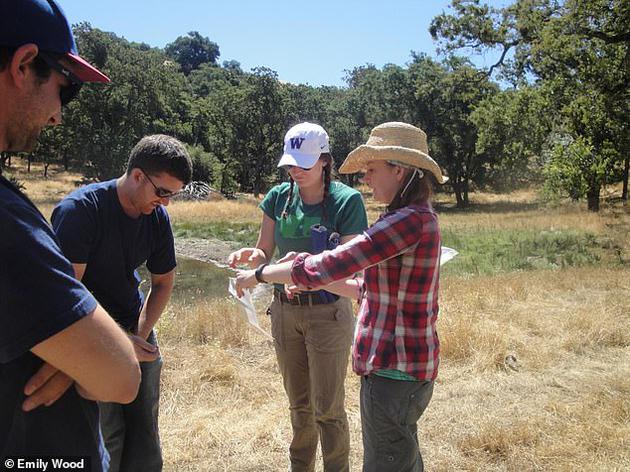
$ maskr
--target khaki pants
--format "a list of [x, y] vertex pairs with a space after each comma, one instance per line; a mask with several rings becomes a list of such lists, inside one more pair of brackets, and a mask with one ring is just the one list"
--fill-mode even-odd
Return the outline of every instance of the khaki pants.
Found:
[[271, 306], [272, 330], [277, 358], [285, 389], [289, 400], [293, 437], [290, 447], [291, 471], [296, 472], [312, 472], [314, 468], [318, 439], [320, 439], [325, 472], [349, 471], [349, 431], [347, 418], [344, 408], [344, 384], [354, 327], [354, 319], [351, 302], [344, 297], [333, 303], [308, 306], [298, 306], [282, 303], [275, 298]]

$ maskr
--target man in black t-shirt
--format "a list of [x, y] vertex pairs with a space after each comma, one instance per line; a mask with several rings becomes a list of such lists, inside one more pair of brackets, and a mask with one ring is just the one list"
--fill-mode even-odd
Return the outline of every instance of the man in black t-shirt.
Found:
[[[131, 152], [126, 173], [117, 179], [93, 184], [77, 189], [61, 201], [53, 211], [52, 223], [64, 253], [72, 263], [75, 273], [118, 324], [130, 333], [142, 371], [142, 379], [138, 396], [131, 404], [100, 403], [101, 428], [110, 459], [110, 472], [158, 472], [163, 468], [158, 431], [159, 382], [162, 363], [153, 330], [171, 295], [176, 265], [173, 236], [166, 208], [170, 199], [192, 178], [192, 163], [183, 144], [173, 137], [162, 135], [153, 135], [142, 138]], [[139, 289], [140, 279], [136, 269], [145, 262], [150, 273], [151, 286], [146, 299]]]
[[[3, 227], [0, 242], [0, 464], [19, 467], [20, 459], [48, 461], [52, 457], [74, 458], [75, 470], [107, 471], [109, 461], [98, 427], [98, 409], [94, 400], [129, 403], [137, 396], [140, 373], [132, 343], [83, 285], [75, 279], [72, 265], [62, 254], [56, 237], [37, 208], [5, 178], [0, 176], [0, 221]], [[32, 151], [44, 126], [61, 124], [61, 106], [71, 100], [84, 82], [108, 82], [108, 78], [79, 57], [69, 24], [55, 0], [0, 0], [0, 151]], [[73, 388], [59, 388], [73, 382]]]

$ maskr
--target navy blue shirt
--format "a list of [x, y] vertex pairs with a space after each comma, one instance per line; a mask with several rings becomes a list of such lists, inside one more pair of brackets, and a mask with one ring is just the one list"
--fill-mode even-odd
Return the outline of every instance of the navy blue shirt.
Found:
[[53, 211], [52, 224], [64, 253], [72, 263], [87, 264], [82, 281], [111, 316], [124, 328], [135, 332], [144, 298], [139, 288], [141, 280], [136, 269], [146, 262], [147, 269], [154, 274], [166, 274], [176, 267], [174, 241], [169, 218], [165, 208], [160, 205], [150, 214], [131, 219], [123, 210], [116, 190], [116, 179], [105, 182], [92, 184], [78, 189], [62, 200]]
[[108, 459], [104, 449], [98, 426], [98, 409], [96, 403], [80, 397], [74, 388], [70, 388], [59, 400], [49, 407], [42, 406], [31, 412], [22, 412], [21, 405], [25, 398], [23, 390], [26, 383], [44, 362], [29, 351], [32, 347], [63, 330], [90, 313], [97, 307], [96, 301], [83, 285], [75, 279], [71, 264], [63, 255], [52, 230], [36, 207], [20, 192], [4, 178], [0, 176], [0, 308], [0, 464], [6, 456], [44, 455], [53, 456], [89, 456], [93, 471], [101, 471]]

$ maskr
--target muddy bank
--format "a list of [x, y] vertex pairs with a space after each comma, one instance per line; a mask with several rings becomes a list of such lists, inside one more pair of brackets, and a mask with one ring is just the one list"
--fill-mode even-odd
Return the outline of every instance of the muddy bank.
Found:
[[225, 265], [230, 253], [240, 248], [240, 244], [236, 242], [224, 241], [216, 239], [188, 238], [175, 238], [175, 248], [177, 255], [206, 262], [209, 262], [221, 265]]

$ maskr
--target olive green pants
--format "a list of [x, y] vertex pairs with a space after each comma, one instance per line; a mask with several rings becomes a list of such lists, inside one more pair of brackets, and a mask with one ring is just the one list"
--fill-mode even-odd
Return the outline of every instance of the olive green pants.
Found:
[[320, 439], [325, 472], [349, 471], [349, 428], [344, 406], [344, 385], [354, 327], [354, 318], [350, 300], [342, 298], [334, 303], [308, 306], [294, 306], [274, 299], [271, 308], [272, 331], [278, 363], [289, 402], [293, 438], [289, 449], [292, 472], [310, 472], [314, 470], [317, 445]]

